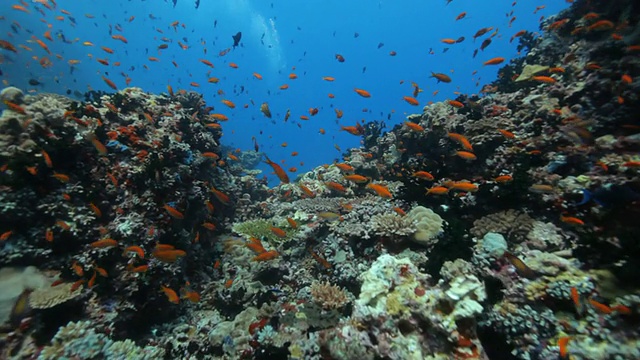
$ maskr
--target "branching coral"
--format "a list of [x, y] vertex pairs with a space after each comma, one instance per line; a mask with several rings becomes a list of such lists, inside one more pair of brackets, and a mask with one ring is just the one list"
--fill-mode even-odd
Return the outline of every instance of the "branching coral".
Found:
[[140, 348], [132, 340], [118, 341], [114, 341], [110, 339], [104, 334], [96, 333], [88, 320], [83, 322], [72, 322], [61, 328], [52, 340], [51, 345], [44, 347], [40, 353], [38, 360], [52, 360], [77, 358], [82, 359], [131, 359], [150, 360], [164, 357], [164, 350], [153, 347]]
[[416, 232], [416, 222], [413, 218], [406, 216], [401, 216], [395, 213], [387, 213], [383, 214], [377, 214], [371, 217], [371, 226], [376, 235], [388, 237], [401, 237], [408, 236]]

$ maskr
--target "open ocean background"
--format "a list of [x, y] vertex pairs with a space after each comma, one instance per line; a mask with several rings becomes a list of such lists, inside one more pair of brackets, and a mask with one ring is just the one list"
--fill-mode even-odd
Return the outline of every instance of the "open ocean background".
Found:
[[[451, 1], [338, 1], [334, 0], [276, 1], [202, 1], [197, 10], [194, 1], [177, 0], [176, 6], [170, 1], [60, 1], [56, 12], [45, 11], [44, 17], [35, 10], [40, 4], [28, 2], [30, 14], [11, 9], [12, 2], [3, 2], [0, 25], [4, 38], [15, 44], [30, 40], [32, 52], [19, 48], [17, 54], [4, 52], [0, 66], [5, 84], [37, 91], [64, 94], [92, 90], [113, 91], [102, 80], [103, 75], [114, 81], [120, 90], [125, 88], [125, 77], [131, 78], [131, 85], [153, 93], [166, 92], [169, 84], [176, 91], [182, 89], [202, 92], [208, 104], [230, 118], [224, 125], [223, 145], [244, 150], [253, 149], [252, 137], [256, 137], [262, 151], [285, 168], [297, 167], [299, 173], [339, 158], [342, 150], [358, 146], [360, 138], [339, 130], [341, 125], [350, 126], [359, 121], [384, 121], [388, 129], [405, 120], [406, 114], [417, 113], [429, 102], [457, 98], [456, 92], [473, 94], [495, 79], [500, 66], [481, 66], [484, 61], [499, 56], [509, 59], [517, 56], [517, 39], [509, 44], [509, 38], [520, 30], [538, 31], [541, 17], [557, 13], [568, 5], [563, 1]], [[412, 81], [424, 90], [417, 96], [421, 106], [411, 106], [401, 98], [413, 92]], [[490, 46], [473, 58], [472, 53], [498, 27], [499, 33]], [[241, 45], [222, 57], [218, 54], [233, 44], [232, 35], [242, 31]], [[429, 77], [432, 71], [449, 75], [454, 80], [447, 85]], [[477, 30], [491, 26], [495, 29], [474, 42], [473, 37]], [[268, 120], [259, 110], [263, 101], [269, 104], [273, 118]], [[45, 41], [53, 54], [48, 54], [32, 40], [32, 36]], [[441, 43], [442, 38], [456, 39], [465, 36], [464, 42], [452, 45]], [[47, 55], [54, 65], [44, 69], [37, 60]], [[363, 98], [354, 92], [355, 87], [371, 92], [371, 98]], [[238, 107], [230, 109], [221, 103], [222, 98], [233, 101]], [[128, 45], [110, 37], [119, 33], [128, 39]], [[170, 40], [168, 49], [158, 50], [164, 36]], [[50, 24], [53, 43], [43, 38]], [[334, 109], [344, 110], [344, 117], [338, 121]], [[114, 49], [113, 55], [100, 50], [101, 45]], [[219, 84], [207, 83], [208, 77], [219, 77]], [[319, 108], [317, 116], [309, 115], [309, 108]], [[109, 67], [98, 63], [97, 58], [109, 60]], [[291, 119], [284, 123], [286, 110], [291, 109]], [[334, 58], [339, 53], [346, 59], [342, 64]], [[210, 60], [215, 67], [207, 67], [200, 59]], [[336, 77], [334, 82], [322, 81], [323, 76]], [[67, 61], [76, 59], [81, 61], [72, 68]], [[28, 85], [32, 78], [43, 84], [36, 86]], [[455, 20], [461, 12], [466, 12], [465, 19]], [[180, 48], [178, 41], [190, 46], [187, 50]], [[261, 74], [264, 80], [254, 78], [253, 72]], [[309, 116], [310, 121], [299, 120], [301, 115]], [[288, 79], [291, 72], [299, 77], [294, 80]], [[150, 56], [159, 58], [159, 62], [148, 61]], [[286, 91], [278, 89], [285, 84], [290, 85]], [[298, 157], [290, 157], [293, 151], [300, 152]], [[239, 66], [236, 70], [228, 65], [232, 62]], [[266, 175], [271, 169], [262, 163]], [[83, 46], [88, 40], [96, 46]], [[175, 21], [181, 24], [173, 28], [170, 24]], [[199, 83], [200, 87], [189, 86], [191, 82]], [[513, 15], [517, 19], [508, 27]], [[270, 175], [271, 184], [278, 179]], [[73, 43], [62, 42], [62, 36]]]

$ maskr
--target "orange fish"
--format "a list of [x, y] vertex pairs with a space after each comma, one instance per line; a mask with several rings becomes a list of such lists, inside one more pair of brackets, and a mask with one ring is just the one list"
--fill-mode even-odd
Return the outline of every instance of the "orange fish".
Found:
[[580, 293], [578, 293], [578, 289], [574, 286], [572, 286], [570, 292], [571, 290], [571, 301], [573, 301], [573, 305], [576, 307], [576, 311], [578, 314], [582, 314], [582, 305], [580, 302]]
[[52, 174], [51, 176], [55, 178], [61, 182], [66, 183], [70, 180], [69, 176], [68, 175], [54, 172], [53, 176]]
[[535, 81], [546, 83], [555, 83], [556, 81], [554, 78], [546, 76], [533, 76], [531, 79]]
[[216, 120], [221, 121], [228, 121], [229, 119], [226, 115], [217, 113], [213, 114], [211, 114], [210, 117]]
[[277, 175], [281, 182], [285, 183], [289, 183], [290, 181], [288, 176], [284, 170], [279, 165], [272, 161], [265, 155], [266, 160], [264, 161], [273, 168], [275, 174]]
[[209, 158], [214, 160], [218, 160], [220, 157], [219, 155], [213, 152], [203, 152], [201, 155], [206, 158]]
[[174, 262], [178, 259], [185, 256], [186, 252], [182, 250], [159, 250], [157, 249], [152, 252], [152, 256], [157, 259], [161, 261], [170, 263]]
[[229, 288], [232, 286], [234, 280], [232, 279], [230, 279], [226, 281], [225, 280], [224, 287], [228, 289]]
[[285, 231], [279, 228], [275, 227], [272, 226], [270, 229], [277, 237], [281, 238], [285, 238], [287, 235]]
[[214, 231], [216, 229], [215, 224], [214, 224], [210, 222], [204, 222], [203, 221], [202, 226], [211, 231]]
[[96, 271], [94, 270], [93, 274], [88, 283], [88, 287], [91, 288], [95, 285], [96, 277]]
[[504, 62], [505, 58], [501, 57], [496, 57], [494, 58], [493, 58], [484, 62], [483, 65], [496, 65], [501, 63]]
[[460, 134], [456, 133], [449, 132], [448, 134], [449, 138], [450, 138], [460, 143], [460, 144], [464, 149], [469, 151], [473, 151], [473, 148], [471, 144], [466, 137]]
[[341, 171], [346, 172], [353, 172], [355, 169], [351, 166], [349, 164], [343, 163], [335, 163], [335, 166], [339, 168]]
[[84, 275], [84, 271], [83, 267], [78, 264], [77, 261], [74, 261], [71, 268], [73, 268], [72, 269], [76, 275], [81, 277]]
[[299, 77], [294, 73], [290, 73], [289, 75], [289, 79], [296, 79]]
[[498, 129], [499, 132], [505, 137], [511, 139], [515, 138], [515, 134], [512, 133], [512, 132], [502, 129]]
[[204, 64], [212, 68], [215, 66], [208, 60], [204, 59], [200, 59], [199, 61]]
[[438, 82], [450, 83], [452, 80], [448, 75], [441, 73], [436, 73], [432, 72], [431, 75], [432, 73], [431, 77], [437, 78]]
[[73, 283], [73, 284], [70, 289], [70, 292], [74, 292], [87, 280], [83, 279], [80, 279]]
[[91, 141], [94, 146], [100, 155], [104, 156], [107, 155], [107, 150], [106, 146], [93, 136], [91, 139]]
[[560, 354], [561, 359], [566, 359], [568, 354], [568, 343], [571, 337], [565, 336], [558, 338], [559, 355]]
[[329, 189], [339, 192], [344, 193], [346, 192], [346, 188], [342, 185], [338, 183], [330, 181], [324, 183]]
[[351, 175], [346, 175], [345, 174], [344, 179], [357, 183], [365, 183], [369, 181], [369, 178], [366, 177], [361, 175], [353, 174]]
[[415, 106], [419, 105], [419, 103], [417, 99], [413, 97], [408, 96], [404, 96], [403, 99], [408, 103], [411, 105]]
[[310, 248], [308, 248], [308, 250], [314, 259], [319, 263], [326, 269], [330, 269], [331, 268], [331, 264], [325, 259], [320, 256]]
[[48, 168], [52, 168], [53, 167], [53, 163], [51, 162], [51, 158], [47, 152], [43, 150], [40, 151], [40, 152], [42, 155], [43, 160], [44, 158], [44, 163], [46, 164]]
[[297, 229], [298, 225], [296, 221], [293, 219], [289, 217], [288, 216], [287, 221], [289, 224], [293, 229]]
[[466, 160], [473, 160], [477, 159], [476, 155], [470, 152], [466, 151], [456, 151], [456, 155]]
[[371, 95], [368, 91], [361, 89], [355, 88], [354, 91], [359, 95], [363, 97], [367, 98], [371, 97]]
[[624, 305], [618, 304], [620, 305], [615, 305], [611, 307], [612, 311], [615, 311], [621, 314], [626, 315], [630, 315], [632, 312], [630, 308]]
[[174, 218], [179, 219], [184, 219], [184, 217], [183, 213], [174, 208], [169, 205], [165, 204], [163, 207], [167, 212], [168, 214]]
[[114, 90], [117, 90], [117, 87], [113, 81], [109, 79], [104, 76], [102, 76], [103, 81], [110, 87]]
[[467, 182], [456, 182], [452, 184], [450, 188], [453, 190], [455, 190], [467, 192], [474, 192], [478, 190], [478, 186], [475, 184]]
[[493, 180], [499, 183], [506, 183], [512, 181], [513, 179], [511, 175], [502, 175], [497, 177]]
[[289, 87], [289, 85], [287, 84], [285, 84], [281, 86], [280, 85], [279, 89], [284, 90], [288, 89]]
[[107, 277], [108, 275], [107, 271], [104, 269], [100, 267], [95, 266], [95, 271], [100, 275], [103, 277]]
[[599, 312], [605, 314], [610, 314], [613, 310], [608, 306], [597, 301], [592, 299], [588, 299], [589, 302], [591, 306]]
[[6, 241], [12, 233], [12, 231], [10, 230], [5, 232], [0, 235], [0, 241]]
[[448, 100], [447, 103], [452, 106], [457, 108], [461, 108], [464, 107], [464, 104], [461, 102], [453, 100]]
[[306, 196], [310, 198], [315, 198], [316, 194], [312, 191], [306, 186], [302, 184], [299, 184], [299, 186], [302, 191], [305, 195]]
[[118, 244], [116, 240], [108, 238], [106, 238], [91, 243], [90, 246], [96, 248], [105, 248], [117, 246]]
[[561, 221], [571, 225], [577, 225], [581, 226], [585, 224], [581, 219], [574, 217], [567, 216], [561, 215], [560, 218]]
[[230, 108], [232, 108], [232, 109], [236, 107], [236, 106], [232, 101], [228, 100], [224, 99], [226, 100], [221, 100], [221, 102]]
[[231, 201], [230, 200], [229, 196], [218, 190], [212, 187], [210, 190], [214, 195], [218, 201], [225, 205], [229, 205]]
[[33, 37], [36, 43], [40, 46], [49, 54], [51, 54], [51, 52], [46, 44], [41, 40], [37, 39], [34, 37]]
[[116, 35], [112, 35], [113, 40], [114, 39], [119, 40], [126, 44], [127, 43], [128, 43], [127, 39], [123, 36], [118, 34]]
[[253, 258], [252, 257], [252, 261], [266, 261], [271, 260], [279, 256], [278, 252], [274, 250], [271, 250], [258, 255]]
[[417, 178], [431, 181], [434, 180], [434, 176], [430, 173], [426, 171], [418, 171], [412, 174], [412, 176], [417, 177]]
[[441, 186], [435, 186], [431, 188], [426, 192], [426, 195], [431, 195], [429, 194], [438, 195], [443, 195], [448, 193], [449, 192], [449, 188]]
[[608, 20], [599, 20], [587, 28], [587, 31], [604, 31], [613, 29], [615, 27], [614, 23]]
[[250, 237], [250, 241], [246, 244], [247, 247], [256, 253], [259, 254], [266, 252], [260, 240], [254, 237]]
[[12, 5], [12, 9], [24, 12], [26, 13], [30, 13], [31, 12], [24, 7], [25, 6], [17, 5]]
[[373, 190], [381, 197], [390, 199], [392, 198], [392, 194], [391, 193], [387, 187], [383, 185], [371, 183], [367, 185], [367, 187]]
[[162, 284], [161, 288], [164, 293], [167, 297], [167, 298], [171, 303], [178, 304], [180, 300], [176, 292], [170, 288], [167, 287], [163, 285]]
[[9, 101], [4, 101], [5, 105], [11, 110], [18, 113], [25, 115], [26, 115], [26, 110], [22, 107], [16, 104]]
[[336, 79], [334, 77], [326, 76], [321, 78], [323, 79], [322, 80], [330, 82], [332, 82]]
[[183, 293], [182, 297], [183, 299], [187, 299], [191, 302], [194, 303], [198, 303], [200, 300], [200, 296], [197, 292], [192, 290], [182, 289], [182, 293]]
[[89, 206], [90, 208], [94, 213], [97, 217], [101, 217], [102, 214], [100, 209], [94, 204], [93, 203], [89, 203]]
[[425, 129], [420, 125], [412, 122], [406, 121], [404, 123], [407, 127], [413, 131], [418, 132], [423, 132]]

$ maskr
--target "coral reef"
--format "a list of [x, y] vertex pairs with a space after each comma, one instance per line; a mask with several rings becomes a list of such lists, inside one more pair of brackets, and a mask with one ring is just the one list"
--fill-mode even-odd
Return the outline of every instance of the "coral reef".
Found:
[[[541, 22], [541, 33], [524, 32], [518, 35], [523, 56], [500, 68], [497, 81], [484, 86], [480, 94], [459, 94], [455, 100], [433, 103], [386, 132], [382, 120], [341, 128], [363, 139], [360, 147], [346, 150], [337, 162], [317, 167], [290, 180], [285, 170], [259, 150], [236, 151], [221, 144], [223, 114], [214, 114], [200, 93], [187, 90], [153, 95], [133, 86], [112, 93], [89, 92], [83, 102], [52, 93], [31, 93], [10, 86], [0, 96], [8, 107], [0, 118], [0, 304], [3, 325], [0, 331], [1, 359], [169, 359], [640, 359], [640, 284], [639, 271], [640, 141], [637, 120], [640, 67], [638, 7], [630, 2], [591, 2], [578, 0], [565, 11]], [[270, 189], [258, 166], [265, 159], [281, 182]]]

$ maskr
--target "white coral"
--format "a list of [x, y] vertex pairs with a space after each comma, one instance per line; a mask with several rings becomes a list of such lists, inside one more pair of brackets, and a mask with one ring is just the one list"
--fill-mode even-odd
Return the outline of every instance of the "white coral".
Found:
[[417, 206], [410, 211], [406, 216], [414, 222], [417, 230], [412, 237], [414, 241], [423, 245], [430, 246], [434, 244], [437, 237], [443, 230], [444, 221], [439, 215], [431, 210], [421, 206]]

